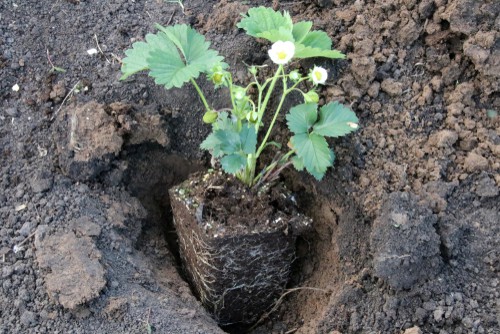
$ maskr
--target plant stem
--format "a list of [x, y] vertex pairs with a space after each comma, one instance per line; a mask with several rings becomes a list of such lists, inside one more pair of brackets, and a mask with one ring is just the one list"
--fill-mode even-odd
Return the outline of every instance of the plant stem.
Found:
[[[279, 66], [275, 74], [267, 91], [266, 95], [262, 104], [259, 109], [258, 125], [259, 124], [260, 124], [262, 120], [263, 115], [266, 108], [275, 85], [281, 71], [282, 73], [283, 69], [283, 65], [279, 65]], [[283, 93], [285, 93], [286, 88], [284, 87]], [[284, 77], [284, 81], [286, 80]], [[263, 87], [265, 86], [264, 84]]]
[[198, 93], [203, 103], [206, 110], [206, 111], [210, 111], [211, 109], [207, 102], [205, 97], [203, 93], [200, 88], [196, 82], [193, 78], [191, 78], [191, 82], [194, 86]]
[[[284, 76], [283, 79], [283, 93], [278, 106], [275, 113], [267, 132], [259, 148], [256, 153], [256, 158], [258, 158], [262, 152], [266, 145], [268, 139], [275, 123], [284, 101], [286, 97], [289, 92], [287, 89], [287, 83], [286, 76]], [[279, 70], [283, 71], [283, 69], [282, 65], [280, 65]], [[275, 81], [273, 81], [271, 85], [270, 90], [274, 85]], [[267, 101], [265, 101], [266, 105]]]

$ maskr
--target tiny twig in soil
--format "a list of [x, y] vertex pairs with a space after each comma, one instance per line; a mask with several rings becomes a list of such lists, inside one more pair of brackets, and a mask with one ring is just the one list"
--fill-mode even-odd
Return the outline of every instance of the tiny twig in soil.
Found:
[[153, 333], [152, 332], [152, 328], [149, 322], [151, 312], [151, 308], [149, 308], [148, 311], [147, 317], [145, 321], [143, 320], [140, 321], [144, 323], [145, 323], [146, 329], [148, 333], [149, 334]]
[[94, 38], [96, 42], [97, 47], [100, 53], [104, 56], [105, 60], [109, 63], [111, 63], [110, 61], [103, 52], [101, 48], [96, 34], [94, 34]]
[[281, 304], [284, 298], [285, 297], [289, 294], [300, 290], [307, 290], [320, 291], [325, 293], [329, 292], [327, 290], [319, 288], [309, 287], [296, 287], [298, 288], [294, 288], [286, 290], [279, 298], [274, 304], [274, 305], [271, 310], [267, 312], [251, 327], [249, 331], [253, 330], [265, 320], [274, 312], [276, 311]]
[[166, 24], [168, 26], [171, 22], [176, 12], [176, 10], [174, 10], [172, 14]]
[[80, 81], [78, 81], [73, 87], [63, 100], [61, 104], [52, 117], [51, 120], [53, 120], [57, 115], [65, 103], [67, 99], [71, 96], [77, 87], [80, 83]]
[[31, 234], [27, 236], [24, 240], [17, 244], [13, 246], [13, 252], [16, 253], [20, 250], [21, 250], [21, 246], [22, 246], [31, 238], [35, 235], [35, 232], [32, 232]]
[[66, 72], [66, 70], [60, 67], [55, 66], [52, 61], [49, 52], [48, 48], [46, 51], [47, 55], [47, 59], [51, 68], [50, 72], [62, 72], [62, 73]]

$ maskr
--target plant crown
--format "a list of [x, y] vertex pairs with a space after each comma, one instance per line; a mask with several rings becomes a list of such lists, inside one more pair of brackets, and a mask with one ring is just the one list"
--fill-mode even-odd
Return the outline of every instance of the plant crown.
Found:
[[[249, 187], [275, 179], [283, 169], [291, 164], [298, 170], [305, 170], [321, 181], [328, 167], [332, 166], [335, 158], [334, 151], [329, 147], [326, 137], [340, 137], [358, 129], [358, 118], [349, 108], [337, 102], [330, 102], [318, 109], [319, 96], [315, 89], [304, 92], [299, 88], [304, 81], [309, 80], [315, 87], [326, 82], [328, 73], [324, 68], [315, 65], [306, 76], [296, 70], [287, 71], [287, 67], [293, 59], [320, 57], [335, 59], [346, 58], [341, 52], [332, 49], [332, 41], [324, 31], [312, 30], [312, 22], [306, 21], [294, 23], [287, 12], [281, 13], [265, 7], [251, 8], [238, 25], [249, 35], [267, 40], [274, 44], [268, 52], [271, 60], [278, 66], [272, 78], [258, 79], [259, 66], [252, 66], [248, 68], [254, 80], [244, 87], [234, 84], [229, 68], [217, 51], [209, 49], [210, 43], [197, 31], [186, 25], [163, 26], [157, 25], [158, 33], [146, 35], [145, 41], [137, 42], [127, 51], [122, 66], [122, 80], [139, 71], [147, 70], [157, 83], [168, 89], [175, 87], [179, 88], [189, 82], [195, 87], [205, 108], [203, 121], [212, 125], [212, 133], [201, 143], [201, 148], [209, 150], [214, 157], [219, 159], [223, 170], [234, 175]], [[287, 95], [294, 91], [302, 94], [304, 103], [291, 108], [286, 115], [287, 126], [293, 134], [289, 140], [287, 153], [278, 153], [274, 159], [260, 171], [256, 171], [257, 161], [264, 150], [272, 145], [281, 150], [281, 145], [270, 140], [270, 135]], [[217, 87], [228, 87], [232, 107], [217, 111], [212, 108], [195, 80], [203, 73]], [[277, 107], [269, 124], [264, 124], [263, 119], [268, 103], [278, 81], [282, 83], [282, 94]], [[250, 94], [251, 87], [255, 87], [254, 94]], [[261, 130], [266, 132], [259, 136]]]

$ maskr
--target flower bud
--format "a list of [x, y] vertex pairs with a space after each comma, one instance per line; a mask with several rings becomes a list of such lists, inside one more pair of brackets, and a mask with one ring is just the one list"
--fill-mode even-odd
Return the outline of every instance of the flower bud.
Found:
[[210, 110], [206, 112], [203, 117], [203, 122], [208, 124], [212, 124], [213, 123], [217, 120], [218, 114], [217, 112], [213, 110]]
[[248, 69], [250, 73], [250, 74], [255, 75], [257, 75], [258, 71], [258, 68], [256, 66], [252, 66]]
[[249, 113], [248, 111], [246, 118], [250, 123], [254, 123], [257, 122], [258, 118], [258, 113], [254, 111], [250, 111]]
[[319, 101], [319, 95], [313, 90], [310, 91], [303, 95], [305, 103], [318, 103]]
[[246, 91], [243, 87], [234, 85], [233, 88], [233, 95], [236, 100], [242, 100], [246, 95]]
[[289, 73], [289, 77], [292, 81], [296, 82], [300, 80], [301, 76], [298, 70], [294, 70]]

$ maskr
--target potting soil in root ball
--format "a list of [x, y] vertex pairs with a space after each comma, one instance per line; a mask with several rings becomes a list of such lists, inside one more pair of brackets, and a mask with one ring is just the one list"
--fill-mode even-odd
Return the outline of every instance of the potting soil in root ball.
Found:
[[180, 252], [190, 283], [203, 304], [214, 316], [220, 324], [244, 323], [249, 324], [255, 322], [265, 311], [269, 309], [283, 290], [289, 278], [290, 267], [295, 255], [295, 238], [311, 226], [311, 220], [297, 212], [293, 198], [282, 185], [276, 185], [255, 190], [250, 189], [234, 178], [218, 172], [196, 174], [186, 181], [170, 190], [170, 195], [175, 226], [179, 237]]

